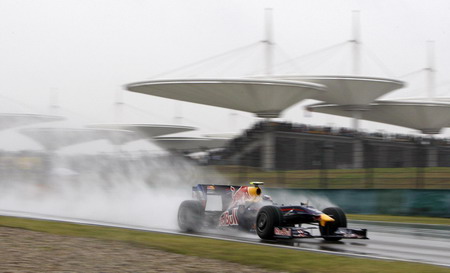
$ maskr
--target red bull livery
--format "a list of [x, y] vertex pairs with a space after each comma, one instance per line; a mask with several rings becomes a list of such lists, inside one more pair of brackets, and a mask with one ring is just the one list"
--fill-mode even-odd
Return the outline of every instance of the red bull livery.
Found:
[[[322, 238], [328, 241], [337, 241], [343, 239], [367, 239], [367, 229], [353, 229], [347, 228], [347, 220], [344, 211], [337, 207], [330, 207], [320, 211], [307, 204], [293, 205], [278, 205], [272, 201], [271, 197], [262, 194], [262, 182], [250, 182], [251, 186], [239, 186], [204, 184], [199, 184], [193, 187], [193, 200], [186, 200], [181, 203], [178, 213], [178, 223], [181, 230], [188, 232], [196, 232], [204, 227], [213, 228], [233, 228], [257, 233], [260, 238], [264, 239], [287, 238]], [[214, 200], [216, 208], [209, 206]], [[318, 234], [314, 235], [314, 230], [318, 230]]]

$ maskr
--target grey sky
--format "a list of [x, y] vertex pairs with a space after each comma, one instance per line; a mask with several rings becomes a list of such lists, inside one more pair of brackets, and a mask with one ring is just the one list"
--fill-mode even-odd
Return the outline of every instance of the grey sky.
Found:
[[[211, 56], [260, 41], [264, 39], [264, 8], [273, 8], [274, 33], [276, 61], [282, 61], [351, 39], [351, 10], [361, 10], [361, 35], [364, 50], [372, 53], [363, 53], [363, 74], [369, 76], [395, 77], [426, 67], [426, 40], [436, 41], [437, 94], [450, 96], [450, 32], [450, 1], [426, 0], [401, 1], [397, 0], [365, 1], [234, 1], [200, 0], [196, 1], [92, 0], [38, 1], [0, 0], [0, 76], [0, 94], [47, 113], [51, 93], [57, 93], [62, 115], [69, 112], [92, 123], [120, 121], [125, 122], [175, 123], [177, 115], [183, 115], [182, 124], [200, 127], [205, 132], [226, 132], [248, 127], [255, 119], [249, 114], [239, 112], [231, 115], [229, 110], [184, 103], [124, 92], [122, 97], [127, 104], [120, 112], [114, 108], [114, 102], [123, 85], [132, 82], [148, 80], [153, 76]], [[349, 74], [350, 47], [346, 46], [338, 59], [326, 65], [327, 55], [300, 65], [299, 74]], [[220, 76], [234, 75], [242, 67], [249, 67], [248, 71], [262, 72], [262, 45], [251, 52], [248, 57], [236, 56], [220, 71]], [[286, 111], [284, 117], [289, 120], [313, 124], [334, 124], [338, 126], [350, 126], [350, 120], [314, 114], [311, 118], [305, 118], [299, 105]], [[411, 79], [405, 78], [410, 88], [397, 94], [404, 96], [426, 96], [423, 73]], [[408, 129], [403, 129], [363, 122], [361, 127], [412, 132]], [[393, 75], [385, 75], [369, 55], [374, 53]], [[198, 71], [199, 75], [212, 76], [210, 72], [222, 63], [217, 63]], [[5, 105], [2, 98], [0, 106]]]

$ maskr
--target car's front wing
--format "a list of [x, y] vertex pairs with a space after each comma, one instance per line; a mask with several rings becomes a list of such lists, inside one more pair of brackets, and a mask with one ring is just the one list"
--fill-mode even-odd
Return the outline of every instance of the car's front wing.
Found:
[[309, 230], [312, 228], [294, 227], [274, 227], [274, 237], [279, 238], [332, 238], [355, 239], [368, 239], [367, 234], [367, 229], [359, 229], [339, 228], [334, 234], [326, 236], [314, 236]]

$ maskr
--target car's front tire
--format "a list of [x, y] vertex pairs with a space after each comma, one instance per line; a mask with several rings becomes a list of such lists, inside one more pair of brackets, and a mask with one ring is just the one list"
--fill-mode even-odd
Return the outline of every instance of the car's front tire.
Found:
[[204, 208], [201, 202], [196, 200], [184, 200], [180, 205], [178, 212], [178, 224], [180, 229], [185, 232], [196, 232], [200, 230], [203, 225], [205, 212]]
[[283, 220], [283, 216], [279, 208], [275, 206], [263, 206], [258, 212], [256, 220], [256, 231], [259, 237], [263, 239], [273, 239], [274, 235], [274, 228], [280, 226]]
[[341, 208], [337, 207], [328, 207], [321, 211], [325, 214], [326, 214], [331, 217], [336, 221], [332, 222], [326, 222], [325, 226], [320, 226], [320, 233], [324, 240], [329, 241], [338, 241], [342, 239], [341, 237], [326, 237], [332, 235], [336, 232], [339, 227], [347, 227], [347, 220], [346, 216], [344, 212]]

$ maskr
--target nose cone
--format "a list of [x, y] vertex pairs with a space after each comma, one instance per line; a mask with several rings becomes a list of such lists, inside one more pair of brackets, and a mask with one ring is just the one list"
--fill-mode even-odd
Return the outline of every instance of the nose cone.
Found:
[[329, 216], [325, 214], [321, 214], [320, 219], [320, 224], [321, 226], [325, 226], [326, 222], [334, 222], [335, 220]]

